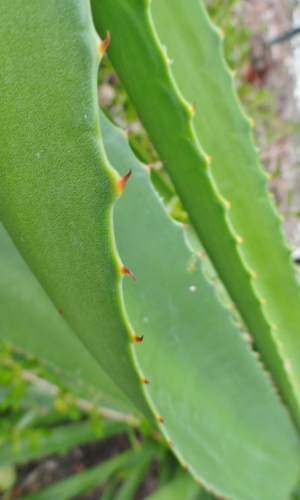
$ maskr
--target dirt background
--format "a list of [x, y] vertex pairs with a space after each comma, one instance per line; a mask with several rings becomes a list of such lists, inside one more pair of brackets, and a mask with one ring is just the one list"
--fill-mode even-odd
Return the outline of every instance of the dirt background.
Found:
[[[260, 59], [265, 59], [265, 73], [260, 84], [272, 90], [274, 108], [286, 122], [292, 122], [296, 125], [293, 134], [262, 146], [261, 158], [265, 167], [274, 177], [270, 182], [270, 187], [281, 212], [285, 217], [284, 230], [288, 239], [295, 250], [295, 254], [300, 253], [300, 219], [293, 214], [300, 213], [300, 132], [299, 128], [300, 118], [300, 93], [299, 82], [297, 88], [297, 72], [300, 80], [300, 34], [284, 42], [268, 45], [270, 41], [279, 35], [290, 30], [294, 27], [300, 26], [300, 4], [294, 0], [247, 0], [242, 3], [242, 17], [245, 24], [252, 31], [250, 62], [263, 65]], [[253, 82], [255, 86], [260, 82]], [[262, 137], [261, 144], [265, 143]]]

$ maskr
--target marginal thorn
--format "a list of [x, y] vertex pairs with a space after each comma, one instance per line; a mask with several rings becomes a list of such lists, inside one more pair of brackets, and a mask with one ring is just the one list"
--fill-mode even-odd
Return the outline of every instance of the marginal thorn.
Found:
[[249, 117], [249, 123], [252, 128], [255, 126], [255, 122], [253, 118]]
[[227, 209], [230, 209], [232, 205], [232, 202], [228, 200], [224, 200], [224, 204]]
[[185, 463], [182, 464], [183, 469], [188, 470], [189, 470], [189, 468], [187, 464]]
[[154, 168], [155, 164], [154, 166], [154, 163], [150, 164], [147, 164], [145, 165], [148, 170], [152, 170], [150, 169]]
[[290, 361], [288, 360], [286, 360], [284, 364], [284, 366], [286, 370], [286, 371], [291, 372], [292, 370], [292, 365]]
[[149, 381], [144, 377], [141, 378], [142, 383], [147, 385], [148, 383], [149, 385]]
[[219, 33], [222, 40], [224, 39], [225, 35], [225, 30], [222, 26], [220, 29], [219, 27]]
[[276, 324], [272, 324], [271, 327], [271, 329], [276, 331], [277, 329], [278, 331], [278, 326]]
[[243, 332], [242, 335], [245, 340], [249, 343], [252, 344], [253, 342], [253, 337], [248, 333], [247, 332]]
[[229, 309], [231, 310], [235, 310], [236, 308], [236, 304], [233, 303], [229, 305]]
[[103, 56], [103, 55], [107, 49], [108, 45], [109, 47], [110, 39], [110, 32], [108, 31], [106, 31], [106, 36], [105, 40], [100, 41], [99, 46], [99, 51], [101, 56]]
[[257, 278], [258, 276], [258, 272], [256, 271], [251, 271], [250, 273], [252, 278]]
[[190, 110], [191, 108], [191, 112], [193, 116], [195, 115], [196, 111], [196, 105], [197, 107], [196, 102], [194, 102], [191, 107]]
[[131, 168], [128, 173], [124, 176], [123, 177], [119, 177], [117, 181], [117, 191], [119, 195], [122, 194], [131, 175], [132, 172]]
[[125, 137], [128, 137], [129, 135], [130, 129], [128, 126], [126, 129], [122, 129], [122, 131]]
[[267, 300], [265, 299], [261, 299], [261, 305], [266, 305], [267, 304]]
[[197, 484], [202, 485], [202, 483], [200, 479], [201, 478], [197, 478], [195, 479]]
[[139, 343], [143, 341], [143, 336], [140, 337], [138, 336], [134, 333], [133, 332], [132, 337], [134, 343]]
[[158, 415], [157, 420], [159, 423], [163, 423], [164, 421], [162, 417], [160, 415], [159, 417]]
[[207, 256], [206, 255], [205, 252], [200, 252], [199, 255], [200, 258], [203, 259]]
[[236, 240], [238, 244], [242, 244], [244, 241], [243, 237], [239, 236], [236, 236]]
[[207, 154], [206, 159], [208, 165], [211, 164], [212, 160], [212, 155], [208, 155]]
[[64, 312], [61, 310], [59, 310], [59, 314], [62, 316], [64, 316]]
[[174, 444], [173, 441], [171, 439], [167, 439], [167, 443], [171, 448]]
[[181, 225], [182, 229], [187, 229], [191, 226], [189, 224], [183, 223]]
[[124, 274], [129, 274], [135, 282], [136, 280], [136, 279], [132, 272], [126, 267], [122, 265], [121, 268], [121, 272], [124, 276]]

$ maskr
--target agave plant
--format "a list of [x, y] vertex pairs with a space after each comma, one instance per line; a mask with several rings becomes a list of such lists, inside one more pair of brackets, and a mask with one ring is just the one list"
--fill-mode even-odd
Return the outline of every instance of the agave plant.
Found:
[[[241, 109], [222, 52], [222, 34], [210, 21], [200, 0], [152, 0], [102, 0], [30, 1], [15, 0], [1, 4], [1, 83], [2, 97], [0, 185], [1, 249], [1, 336], [12, 344], [48, 362], [75, 385], [80, 381], [93, 386], [101, 395], [101, 407], [123, 414], [123, 421], [139, 427], [143, 415], [188, 472], [180, 471], [151, 498], [207, 498], [208, 493], [238, 500], [292, 500], [297, 483], [300, 461], [299, 431], [300, 373], [299, 352], [300, 332], [300, 294], [288, 248], [281, 233], [279, 217], [267, 192], [267, 178], [259, 163], [251, 134], [252, 122]], [[99, 63], [105, 49], [155, 147], [189, 218], [190, 230], [171, 218], [151, 181], [150, 170], [135, 157], [124, 133], [113, 125], [97, 107], [97, 73]], [[104, 481], [123, 465], [130, 469], [127, 483], [136, 485], [158, 446], [146, 442], [141, 456], [130, 453], [102, 466], [86, 484]], [[76, 490], [51, 490], [45, 498], [70, 498]], [[207, 275], [207, 261], [218, 277], [212, 281]], [[123, 498], [133, 498], [133, 489], [124, 488]]]

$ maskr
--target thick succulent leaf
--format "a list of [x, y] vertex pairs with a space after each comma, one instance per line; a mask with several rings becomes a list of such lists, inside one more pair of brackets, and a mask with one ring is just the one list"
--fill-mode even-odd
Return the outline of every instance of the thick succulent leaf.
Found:
[[120, 389], [115, 385], [64, 319], [58, 314], [56, 308], [19, 253], [4, 228], [0, 223], [0, 335], [14, 346], [21, 349], [30, 354], [44, 360], [60, 372], [60, 377], [67, 375], [68, 381], [78, 390], [83, 381], [97, 389], [97, 397], [101, 404], [115, 409], [132, 410], [133, 406]]
[[[231, 75], [225, 63], [221, 41], [222, 35], [210, 22], [202, 1], [194, 0], [167, 2], [163, 0], [152, 0], [151, 9], [154, 23], [161, 42], [167, 46], [168, 55], [173, 61], [172, 72], [183, 96], [191, 102], [197, 102], [197, 110], [193, 121], [196, 133], [206, 151], [213, 156], [211, 166], [213, 176], [222, 195], [232, 203], [227, 216], [236, 232], [243, 237], [243, 243], [239, 249], [246, 266], [258, 273], [253, 282], [253, 287], [258, 297], [286, 371], [293, 386], [299, 404], [300, 402], [300, 291], [290, 257], [290, 253], [280, 231], [280, 218], [266, 192], [266, 177], [261, 168], [251, 134], [251, 123], [242, 110], [236, 96]], [[253, 330], [258, 345], [262, 345], [264, 339], [261, 333]], [[280, 371], [273, 367], [280, 376]], [[262, 351], [267, 351], [264, 345]]]
[[122, 176], [131, 167], [132, 176], [122, 197], [116, 204], [114, 214], [117, 243], [121, 255], [129, 264], [138, 282], [124, 281], [123, 288], [126, 309], [137, 334], [145, 336], [142, 342], [134, 347], [136, 358], [150, 383], [145, 388], [148, 400], [152, 404], [162, 431], [184, 466], [188, 466], [193, 475], [215, 491], [227, 497], [248, 500], [281, 500], [287, 496], [297, 478], [299, 465], [299, 444], [297, 435], [286, 412], [262, 369], [232, 320], [229, 311], [224, 308], [216, 297], [214, 289], [203, 275], [200, 259], [188, 248], [181, 226], [170, 218], [152, 186], [149, 173], [134, 157], [123, 133], [115, 129], [102, 114], [101, 125], [106, 151], [111, 162]]
[[[251, 267], [254, 262], [244, 259], [243, 242], [244, 230], [240, 235], [229, 216], [230, 197], [228, 201], [221, 196], [212, 177], [210, 167], [211, 158], [205, 155], [199, 144], [192, 122], [194, 111], [193, 106], [185, 101], [172, 74], [172, 66], [165, 49], [159, 42], [150, 14], [150, 2], [137, 0], [114, 0], [92, 0], [93, 13], [96, 27], [101, 35], [109, 28], [112, 38], [109, 55], [137, 110], [168, 172], [197, 232], [206, 251], [250, 331], [256, 339], [268, 369], [272, 372], [277, 384], [295, 419], [300, 427], [300, 412], [287, 374], [271, 334], [271, 322], [262, 310], [265, 295], [255, 293], [253, 281], [256, 275], [256, 268]], [[172, 18], [175, 16], [178, 23], [183, 23], [183, 29], [175, 31], [178, 45], [185, 36], [189, 43], [194, 43], [193, 33], [185, 22], [187, 17], [181, 13], [186, 10], [186, 2], [181, 2], [180, 11], [174, 8]], [[236, 133], [232, 134], [231, 129], [226, 121], [220, 125], [221, 130], [228, 128], [228, 148], [231, 148], [231, 139], [236, 140]], [[251, 182], [264, 187], [263, 173]], [[217, 137], [219, 142], [225, 140], [222, 132], [214, 132], [213, 139]], [[190, 74], [183, 71], [181, 78], [192, 79], [193, 69]], [[216, 38], [210, 50], [211, 58], [217, 48]], [[209, 109], [203, 116], [203, 123], [208, 124], [205, 117], [214, 111]], [[210, 44], [211, 39], [202, 39], [202, 45]], [[236, 210], [243, 211], [243, 204], [238, 202]], [[169, 29], [169, 18], [163, 25], [163, 29]], [[264, 245], [261, 240], [261, 252], [268, 258], [263, 249]], [[223, 173], [227, 180], [236, 178]], [[173, 9], [174, 4], [169, 2], [168, 11]], [[243, 192], [247, 194], [248, 187], [246, 183]], [[201, 79], [197, 78], [197, 85], [201, 86]], [[295, 300], [299, 311], [298, 295]], [[273, 225], [278, 226], [278, 222], [274, 218]], [[203, 35], [199, 28], [198, 39]], [[191, 102], [197, 101], [197, 93]], [[254, 235], [254, 241], [258, 242], [258, 236]], [[218, 121], [216, 111], [213, 118]], [[290, 286], [295, 290], [295, 282]], [[200, 2], [195, 0], [196, 8]], [[209, 91], [215, 89], [211, 84]], [[188, 50], [184, 56], [189, 57]], [[245, 133], [245, 125], [241, 132]]]
[[145, 414], [150, 414], [142, 392], [140, 379], [132, 364], [130, 345], [131, 335], [124, 316], [120, 291], [121, 264], [115, 251], [111, 218], [112, 204], [117, 197], [117, 178], [109, 166], [102, 148], [98, 117], [97, 92], [97, 69], [103, 48], [94, 30], [88, 1], [74, 0], [28, 1], [14, 0], [0, 5], [1, 25], [0, 37], [2, 49], [0, 57], [2, 71], [0, 77], [2, 97], [0, 132], [2, 138], [0, 156], [0, 218], [18, 248], [60, 313], [105, 370]]

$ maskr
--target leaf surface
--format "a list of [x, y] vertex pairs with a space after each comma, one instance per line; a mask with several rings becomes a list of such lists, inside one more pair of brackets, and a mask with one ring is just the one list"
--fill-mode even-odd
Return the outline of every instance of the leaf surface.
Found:
[[[251, 131], [253, 124], [243, 111], [237, 99], [232, 78], [224, 59], [221, 34], [211, 23], [202, 2], [198, 0], [175, 1], [171, 3], [163, 0], [153, 0], [151, 7], [154, 24], [162, 44], [167, 46], [168, 55], [173, 61], [171, 68], [181, 92], [188, 101], [197, 103], [197, 109], [193, 121], [197, 136], [206, 151], [213, 156], [211, 166], [213, 176], [221, 193], [231, 204], [228, 216], [231, 224], [237, 233], [243, 237], [243, 243], [239, 249], [246, 266], [257, 274], [252, 284], [261, 304], [262, 310], [269, 326], [270, 334], [280, 355], [281, 361], [292, 385], [299, 405], [300, 401], [300, 290], [290, 256], [290, 252], [280, 229], [281, 219], [267, 193], [266, 177], [261, 167], [253, 142]], [[254, 329], [255, 340], [268, 359], [268, 345], [265, 341], [263, 333]], [[280, 368], [273, 364], [276, 380], [280, 377]]]
[[[204, 153], [192, 121], [194, 110], [192, 103], [196, 102], [202, 114], [202, 124], [208, 128], [208, 116], [212, 114], [214, 123], [218, 123], [219, 129], [212, 132], [211, 141], [218, 142], [227, 141], [226, 150], [232, 150], [241, 133], [247, 135], [250, 125], [245, 120], [239, 133], [231, 133], [230, 120], [219, 120], [218, 111], [205, 106], [205, 112], [201, 111], [201, 104], [206, 98], [206, 91], [210, 95], [208, 103], [215, 98], [214, 85], [209, 83], [218, 77], [218, 72], [212, 72], [199, 103], [196, 91], [190, 104], [183, 97], [172, 70], [172, 61], [168, 55], [167, 48], [160, 43], [150, 12], [150, 2], [135, 0], [114, 0], [92, 0], [93, 14], [97, 29], [102, 36], [108, 28], [111, 33], [111, 42], [108, 54], [159, 154], [170, 176], [194, 227], [219, 276], [240, 313], [249, 331], [255, 338], [264, 360], [300, 429], [300, 415], [296, 383], [292, 384], [286, 367], [291, 369], [292, 364], [284, 366], [272, 333], [273, 319], [263, 312], [264, 292], [257, 293], [255, 282], [256, 272], [261, 272], [250, 258], [245, 259], [243, 240], [245, 236], [244, 227], [235, 227], [229, 208], [232, 198], [224, 199], [227, 194], [212, 176], [210, 165], [213, 158]], [[192, 56], [207, 46], [211, 57], [209, 64], [214, 67], [213, 56], [218, 49], [219, 40], [215, 32], [209, 37], [206, 31], [197, 30], [197, 40], [194, 33], [197, 28], [190, 29], [186, 19], [201, 8], [199, 0], [191, 0], [180, 3], [180, 9], [169, 2], [158, 2], [164, 15], [161, 28], [164, 33], [171, 30], [172, 41], [176, 37], [176, 47], [185, 39], [185, 51], [181, 53], [178, 71], [185, 80], [192, 79], [197, 88], [202, 85], [201, 75], [193, 76], [193, 67], [189, 65], [189, 72], [181, 70], [180, 62], [183, 57], [189, 57], [189, 48], [186, 44], [192, 45]], [[245, 184], [242, 191], [247, 198], [248, 207], [253, 207], [254, 199], [248, 196], [254, 184], [260, 189], [259, 200], [264, 206], [266, 197], [264, 190], [266, 179], [261, 171], [251, 181], [251, 185]], [[299, 294], [294, 278], [288, 286], [293, 296], [294, 311], [291, 315], [298, 317], [300, 309]], [[261, 252], [265, 259], [270, 258], [264, 252], [264, 242], [269, 228], [265, 225], [263, 230], [251, 236], [255, 246], [260, 240]], [[223, 171], [222, 177], [229, 185], [238, 175], [242, 184], [244, 176]], [[245, 199], [240, 196], [234, 210], [239, 213], [243, 212]], [[299, 351], [296, 347], [299, 337], [293, 334], [293, 345], [295, 353]], [[249, 210], [243, 214], [245, 225], [251, 226], [248, 222]], [[270, 224], [278, 229], [279, 222], [274, 217]], [[224, 98], [224, 89], [218, 95], [217, 103]], [[298, 328], [299, 322], [293, 320], [293, 328]], [[271, 308], [275, 309], [278, 302], [278, 297]], [[241, 164], [234, 159], [237, 170]], [[171, 25], [175, 18], [178, 28]], [[223, 168], [224, 162], [220, 161], [219, 169]], [[221, 132], [228, 129], [228, 136]], [[211, 147], [207, 152], [215, 154]], [[201, 70], [206, 72], [204, 63]], [[172, 17], [167, 15], [172, 9]], [[248, 168], [248, 159], [244, 169]], [[159, 11], [156, 17], [161, 18]]]
[[57, 312], [55, 307], [40, 284], [34, 276], [16, 248], [2, 225], [0, 224], [0, 336], [14, 346], [32, 355], [44, 360], [60, 372], [61, 377], [70, 375], [70, 383], [74, 382], [75, 387], [79, 388], [83, 381], [97, 389], [97, 395], [103, 405], [124, 410], [133, 409], [133, 405], [119, 388], [115, 385], [64, 319]]
[[94, 29], [88, 0], [54, 0], [42, 2], [14, 0], [0, 5], [2, 24], [0, 34], [2, 50], [0, 56], [2, 71], [0, 77], [2, 97], [0, 132], [2, 139], [0, 155], [0, 218], [17, 247], [60, 313], [103, 368], [145, 414], [151, 417], [141, 389], [141, 380], [133, 366], [130, 348], [131, 332], [124, 315], [120, 291], [121, 263], [115, 249], [111, 218], [112, 206], [117, 197], [117, 177], [108, 164], [102, 147], [98, 116], [97, 89], [97, 72], [102, 50], [100, 41]]
[[121, 175], [132, 168], [132, 176], [123, 195], [116, 204], [114, 214], [117, 244], [121, 255], [129, 264], [138, 281], [124, 280], [123, 289], [126, 309], [135, 331], [145, 339], [134, 348], [137, 361], [150, 383], [144, 389], [155, 413], [161, 429], [182, 464], [207, 487], [227, 498], [251, 500], [283, 500], [291, 490], [299, 471], [299, 446], [297, 434], [286, 412], [257, 360], [238, 330], [229, 313], [218, 300], [214, 289], [203, 275], [200, 259], [187, 246], [181, 226], [170, 218], [152, 186], [149, 173], [134, 157], [123, 133], [115, 129], [105, 117], [101, 114], [101, 127], [108, 158]]

